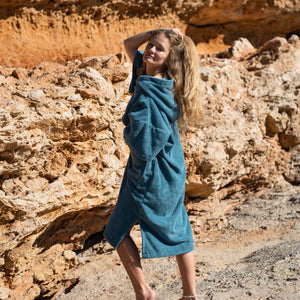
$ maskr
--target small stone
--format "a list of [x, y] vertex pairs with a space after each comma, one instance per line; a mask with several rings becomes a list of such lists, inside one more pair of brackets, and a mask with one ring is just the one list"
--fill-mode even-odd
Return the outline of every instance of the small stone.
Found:
[[212, 88], [217, 94], [222, 95], [223, 93], [222, 87], [218, 84], [214, 84], [212, 87]]
[[5, 300], [9, 297], [10, 291], [9, 289], [4, 287], [0, 287], [0, 300]]
[[34, 280], [37, 282], [42, 282], [46, 281], [46, 277], [44, 273], [42, 272], [36, 272], [34, 275]]
[[298, 35], [294, 34], [288, 39], [288, 43], [293, 45], [297, 45], [298, 44], [300, 40]]
[[70, 250], [65, 250], [63, 253], [64, 258], [68, 261], [75, 260], [76, 260], [76, 253]]
[[260, 49], [260, 52], [267, 51], [271, 51], [276, 50], [282, 46], [287, 44], [287, 40], [284, 38], [280, 37], [276, 37], [271, 40], [267, 41]]
[[89, 98], [87, 99], [91, 98], [96, 99], [99, 97], [99, 91], [95, 90], [97, 89], [91, 88], [82, 88], [78, 90], [78, 91], [83, 98]]
[[23, 80], [27, 78], [28, 76], [28, 71], [26, 69], [20, 68], [15, 69], [12, 73], [12, 77], [13, 76], [18, 79], [21, 80]]
[[80, 94], [73, 94], [68, 96], [67, 95], [67, 100], [70, 101], [75, 101], [73, 102], [80, 101], [82, 100], [82, 98]]
[[31, 92], [28, 96], [30, 99], [36, 101], [44, 97], [45, 95], [43, 91], [41, 90], [35, 90]]
[[200, 76], [201, 74], [201, 79], [206, 82], [209, 80], [209, 73], [207, 72], [201, 72]]
[[231, 48], [232, 58], [236, 59], [240, 59], [247, 56], [255, 51], [255, 49], [249, 41], [245, 38], [241, 38], [235, 41], [234, 41], [233, 45]]

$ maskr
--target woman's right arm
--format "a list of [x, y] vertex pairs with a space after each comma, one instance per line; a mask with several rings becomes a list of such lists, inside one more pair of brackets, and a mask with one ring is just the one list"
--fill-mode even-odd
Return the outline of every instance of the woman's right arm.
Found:
[[[124, 40], [124, 44], [125, 50], [131, 61], [133, 62], [137, 51], [139, 47], [150, 39], [152, 34], [152, 30], [140, 33], [139, 33], [128, 38]], [[183, 38], [183, 35], [178, 28], [171, 28], [169, 29], [164, 29], [167, 30], [173, 31], [176, 34], [181, 38]]]
[[125, 50], [131, 61], [133, 62], [137, 51], [140, 46], [149, 40], [152, 34], [152, 31], [146, 31], [132, 36], [124, 40], [124, 44]]

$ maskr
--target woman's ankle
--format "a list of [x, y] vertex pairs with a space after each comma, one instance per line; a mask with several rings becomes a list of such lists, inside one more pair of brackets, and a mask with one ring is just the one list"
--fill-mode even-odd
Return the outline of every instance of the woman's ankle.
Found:
[[153, 300], [155, 297], [155, 292], [148, 286], [146, 287], [144, 287], [135, 292], [136, 294], [136, 300]]

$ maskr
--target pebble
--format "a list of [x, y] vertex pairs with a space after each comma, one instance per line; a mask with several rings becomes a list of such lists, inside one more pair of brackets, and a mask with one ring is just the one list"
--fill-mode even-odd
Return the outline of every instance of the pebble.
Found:
[[72, 95], [68, 95], [67, 98], [68, 101], [76, 101], [74, 102], [78, 101], [81, 101], [82, 99], [81, 95], [79, 94], [70, 94]]
[[2, 300], [6, 300], [9, 296], [9, 289], [8, 289], [4, 287], [0, 287], [0, 299]]
[[30, 92], [28, 96], [30, 99], [35, 101], [40, 99], [44, 97], [45, 95], [43, 91], [41, 90], [35, 90], [31, 92]]

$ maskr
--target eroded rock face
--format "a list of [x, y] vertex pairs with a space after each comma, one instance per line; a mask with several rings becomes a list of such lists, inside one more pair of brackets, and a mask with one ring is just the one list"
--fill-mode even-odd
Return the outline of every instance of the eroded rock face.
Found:
[[[124, 93], [131, 67], [122, 54], [118, 55], [102, 57], [103, 65], [93, 64], [94, 58], [88, 59], [90, 66], [84, 67], [86, 60], [71, 63], [66, 67], [56, 64], [44, 63], [31, 70], [22, 70], [24, 80], [19, 80], [14, 69], [1, 69], [1, 135], [0, 139], [1, 175], [0, 207], [1, 215], [0, 225], [1, 229], [1, 251], [5, 272], [12, 275], [11, 287], [14, 291], [12, 297], [17, 299], [21, 289], [29, 293], [28, 299], [32, 299], [57, 286], [57, 274], [63, 275], [70, 265], [68, 260], [63, 259], [59, 250], [51, 250], [58, 244], [63, 244], [62, 250], [68, 249], [72, 250], [81, 249], [87, 237], [103, 229], [116, 197], [128, 151], [122, 140], [122, 132], [121, 117], [125, 108], [127, 97]], [[33, 265], [38, 269], [40, 264], [61, 259], [59, 264], [64, 272], [52, 271], [35, 280], [31, 270], [29, 274], [27, 270]], [[44, 260], [42, 263], [38, 254], [42, 248]], [[27, 285], [19, 284], [26, 277]], [[103, 67], [104, 63], [110, 67]]]
[[[69, 269], [77, 263], [75, 251], [80, 251], [89, 237], [103, 230], [116, 199], [128, 154], [128, 150], [122, 138], [123, 125], [120, 121], [130, 97], [127, 92], [130, 78], [131, 66], [124, 55], [120, 54], [86, 58], [82, 60], [71, 61], [65, 65], [54, 63], [42, 63], [31, 69], [9, 68], [0, 67], [0, 230], [1, 272], [6, 273], [6, 282], [0, 276], [0, 291], [4, 298], [9, 294], [10, 299], [33, 299], [40, 295], [49, 296], [57, 291]], [[300, 121], [299, 117], [300, 71], [300, 39], [294, 35], [288, 41], [282, 38], [273, 39], [257, 50], [253, 48], [235, 47], [235, 56], [231, 59], [212, 57], [201, 60], [201, 78], [204, 108], [206, 118], [200, 128], [190, 128], [182, 140], [186, 158], [187, 174], [186, 190], [189, 197], [214, 197], [215, 193], [230, 185], [244, 184], [246, 188], [257, 189], [261, 186], [288, 186], [299, 183], [299, 165]], [[188, 203], [188, 210], [197, 210], [197, 204]]]
[[72, 59], [120, 52], [123, 47], [122, 43], [123, 39], [135, 33], [160, 27], [167, 28], [178, 27], [195, 41], [199, 52], [204, 53], [220, 52], [230, 47], [234, 41], [242, 37], [247, 38], [255, 47], [259, 47], [265, 42], [278, 35], [285, 37], [293, 32], [299, 35], [300, 21], [300, 1], [281, 0], [273, 1], [252, 0], [242, 1], [231, 0], [163, 1], [149, 0], [145, 1], [121, 0], [116, 1], [68, 0], [39, 0], [33, 1], [24, 0], [12, 1], [2, 0], [0, 4], [0, 40], [5, 41], [0, 49], [0, 64], [5, 66], [32, 67], [43, 61], [64, 62]]
[[[299, 40], [296, 36], [288, 42], [279, 38], [268, 42], [260, 49], [246, 54], [249, 58], [241, 63], [231, 60], [220, 60], [214, 59], [202, 61], [202, 71], [201, 75], [205, 85], [206, 116], [211, 121], [200, 131], [191, 133], [186, 144], [186, 152], [194, 152], [187, 158], [189, 174], [187, 190], [191, 196], [206, 196], [215, 190], [228, 184], [238, 178], [267, 163], [271, 153], [277, 153], [277, 169], [283, 169], [287, 168], [285, 159], [281, 159], [278, 151], [269, 138], [276, 138], [281, 149], [286, 151], [280, 151], [284, 157], [289, 156], [288, 151], [298, 144], [300, 135], [299, 102]], [[288, 168], [297, 169], [292, 163]], [[293, 42], [294, 38], [298, 40], [297, 44]], [[268, 52], [264, 50], [271, 45]], [[197, 139], [191, 137], [196, 133]], [[272, 173], [265, 176], [272, 177]], [[267, 181], [272, 182], [271, 177]]]

